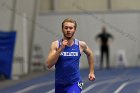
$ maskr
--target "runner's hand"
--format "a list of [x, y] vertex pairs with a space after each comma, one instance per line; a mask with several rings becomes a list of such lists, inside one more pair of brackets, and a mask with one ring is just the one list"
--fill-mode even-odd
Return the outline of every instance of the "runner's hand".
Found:
[[68, 46], [68, 41], [67, 40], [63, 40], [61, 46], [63, 50], [67, 44]]
[[90, 81], [94, 81], [95, 79], [95, 75], [92, 73], [89, 74], [89, 79]]

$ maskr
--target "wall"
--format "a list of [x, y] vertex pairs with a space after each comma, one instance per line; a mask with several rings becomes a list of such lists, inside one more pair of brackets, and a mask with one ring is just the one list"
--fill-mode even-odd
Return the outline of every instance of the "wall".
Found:
[[[140, 34], [140, 26], [139, 28], [140, 22], [140, 13], [135, 12], [125, 12], [125, 10], [122, 14], [122, 12], [92, 12], [84, 13], [86, 12], [80, 13], [51, 13], [39, 15], [37, 18], [38, 25], [36, 27], [35, 38], [34, 43], [42, 46], [44, 53], [44, 55], [48, 56], [47, 55], [49, 51], [51, 43], [54, 40], [56, 40], [62, 36], [61, 33], [61, 23], [65, 18], [70, 17], [74, 18], [78, 23], [78, 28], [76, 34], [76, 38], [86, 41], [93, 51], [95, 52], [99, 50], [99, 46], [95, 41], [95, 36], [101, 31], [101, 27], [104, 25], [107, 27], [108, 31], [114, 35], [115, 39], [112, 43], [110, 47], [111, 49], [111, 64], [112, 66], [116, 66], [117, 65], [116, 60], [117, 52], [120, 50], [124, 50], [126, 54], [126, 56], [128, 63], [129, 66], [136, 66], [140, 65], [139, 62], [139, 57], [138, 57], [140, 53], [139, 44], [140, 46], [140, 40], [138, 37]], [[82, 61], [81, 67], [86, 66], [87, 66], [85, 54], [84, 56], [83, 54], [81, 62]]]
[[[0, 29], [2, 30], [9, 31], [10, 29], [11, 23], [10, 25], [11, 21], [11, 14], [12, 12], [7, 8], [11, 7], [12, 7], [12, 0], [6, 0], [8, 1], [2, 0], [0, 0]], [[7, 6], [8, 6], [9, 7], [7, 7]]]
[[[17, 33], [17, 40], [15, 54], [15, 58], [19, 57], [23, 59], [22, 63], [20, 64], [23, 64], [23, 69], [22, 73], [25, 74], [27, 74], [28, 73], [30, 68], [29, 69], [30, 61], [29, 62], [30, 53], [31, 49], [33, 40], [32, 40], [34, 33], [34, 26], [36, 25], [35, 23], [35, 19], [38, 9], [37, 11], [38, 7], [38, 0], [17, 0], [16, 12], [15, 21], [16, 19], [15, 23], [15, 27], [14, 27], [17, 31], [18, 35]], [[16, 60], [15, 61], [16, 63]]]
[[75, 11], [79, 12], [82, 11], [78, 8], [80, 8], [90, 11], [104, 11], [108, 10], [106, 11], [111, 10], [138, 10], [140, 9], [139, 2], [140, 4], [140, 0], [40, 0], [40, 13], [45, 12], [51, 11], [50, 10], [52, 6], [54, 10], [54, 11], [59, 12], [57, 11], [62, 12]]
[[[26, 69], [25, 67], [23, 73], [25, 73], [25, 75], [28, 71], [28, 66], [27, 68], [28, 60], [27, 58], [25, 61], [25, 50], [26, 50], [30, 48], [29, 44], [26, 43], [26, 49], [25, 48], [25, 40], [22, 38], [26, 38], [26, 42], [30, 43], [31, 38], [32, 34], [33, 27], [35, 23], [34, 22], [35, 16], [35, 12], [38, 8], [35, 10], [33, 9], [35, 9], [34, 5], [35, 7], [35, 2], [39, 0], [37, 0], [0, 0], [0, 28], [1, 30], [10, 31], [12, 29], [13, 29], [17, 31], [17, 37], [16, 42], [15, 49], [13, 69], [13, 74], [17, 74], [17, 72], [19, 69], [19, 67], [17, 67], [17, 64], [26, 64]], [[23, 63], [16, 62], [19, 61], [15, 59], [22, 59], [22, 60]], [[15, 6], [15, 14], [14, 11], [14, 10], [13, 6]], [[27, 51], [26, 51], [27, 57], [28, 55]], [[24, 34], [25, 32], [26, 30], [26, 35]], [[14, 1], [15, 1], [17, 2], [15, 3]], [[13, 12], [14, 13], [14, 17], [13, 14]], [[20, 74], [22, 73], [21, 71]]]
[[[15, 30], [17, 31], [17, 36], [15, 52], [15, 59], [18, 57], [22, 59], [22, 61], [28, 64], [28, 63], [25, 59], [24, 53], [25, 53], [25, 41], [23, 38], [26, 38], [27, 42], [27, 48], [31, 47], [29, 44], [34, 35], [34, 26], [36, 25], [35, 43], [39, 43], [41, 45], [43, 45], [44, 55], [47, 55], [51, 41], [55, 39], [60, 36], [61, 36], [61, 21], [66, 17], [71, 16], [77, 19], [79, 25], [78, 29], [80, 33], [77, 31], [76, 37], [83, 40], [87, 41], [87, 42], [93, 50], [98, 50], [98, 46], [93, 39], [97, 31], [100, 31], [101, 27], [104, 22], [97, 18], [93, 15], [94, 13], [87, 11], [102, 11], [107, 10], [108, 5], [107, 1], [110, 1], [108, 0], [57, 0], [17, 0], [16, 7], [15, 25], [11, 24], [13, 9], [12, 10], [14, 0], [0, 0], [0, 29], [3, 30], [7, 31], [11, 30], [11, 26], [13, 25]], [[139, 11], [136, 11], [139, 13], [133, 12], [122, 13], [124, 11], [116, 13], [111, 12], [105, 13], [104, 12], [95, 14], [102, 18], [108, 22], [122, 29], [129, 32], [136, 37], [140, 35], [139, 31], [140, 29], [137, 25], [140, 25], [140, 20]], [[120, 36], [116, 36], [122, 39], [115, 39], [115, 40], [111, 47], [112, 53], [115, 53], [111, 56], [114, 56], [117, 50], [117, 49], [126, 48], [127, 53], [130, 65], [140, 64], [139, 62], [138, 55], [140, 56], [139, 51], [137, 44], [140, 45], [139, 42], [139, 37], [137, 43], [132, 42], [132, 40], [127, 38], [129, 37], [125, 33], [125, 36], [120, 34], [124, 34], [107, 25], [109, 31], [114, 32], [112, 33]], [[132, 9], [136, 10], [140, 8], [139, 5], [139, 0], [111, 0], [111, 4], [112, 10], [119, 10], [124, 9], [122, 10]], [[37, 20], [38, 20], [36, 24], [34, 21], [35, 16], [38, 12], [38, 9], [40, 9], [40, 13], [49, 11], [55, 9], [53, 10], [57, 12], [60, 11], [64, 11], [68, 13], [61, 13], [63, 14], [57, 13], [50, 13], [43, 15], [38, 16]], [[39, 6], [38, 5], [36, 10], [34, 10], [35, 2], [37, 1]], [[14, 72], [15, 74], [19, 67], [14, 66], [15, 71], [14, 69], [13, 74]], [[73, 11], [77, 12], [78, 11], [82, 13], [72, 13], [74, 12], [69, 13], [66, 11]], [[89, 33], [87, 36], [84, 35], [87, 30], [88, 28]], [[27, 73], [28, 69], [24, 68], [24, 73]], [[88, 38], [86, 37], [90, 34], [91, 36], [92, 37]], [[27, 36], [24, 35], [25, 31], [26, 31]], [[82, 60], [86, 60], [84, 56]], [[95, 34], [93, 34], [92, 29], [93, 29]], [[129, 41], [126, 46], [126, 41]], [[41, 43], [42, 41], [43, 42], [46, 41], [46, 43]], [[95, 24], [94, 28], [91, 27]], [[24, 23], [23, 20], [27, 20]], [[111, 60], [115, 60], [115, 56], [113, 59]], [[16, 63], [16, 60], [13, 62]], [[93, 44], [91, 43], [89, 42], [93, 42]], [[25, 16], [22, 15], [25, 14]], [[131, 35], [130, 38], [132, 38]], [[34, 13], [37, 12], [36, 14]], [[122, 15], [120, 14], [123, 13]], [[113, 15], [116, 14], [118, 15]], [[135, 47], [134, 49], [132, 48]]]
[[112, 4], [112, 9], [115, 10], [139, 10], [140, 9], [140, 5], [138, 4], [140, 4], [140, 0], [111, 0]]
[[73, 0], [55, 0], [55, 4], [54, 7], [55, 11], [79, 11], [78, 7], [79, 8], [84, 8], [85, 10], [94, 11], [100, 11], [107, 10], [107, 0], [75, 0], [77, 1]]

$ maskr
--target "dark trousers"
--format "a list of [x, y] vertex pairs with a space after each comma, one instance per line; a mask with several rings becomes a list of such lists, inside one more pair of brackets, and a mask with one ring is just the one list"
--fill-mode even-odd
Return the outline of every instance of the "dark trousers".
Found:
[[104, 68], [103, 67], [104, 56], [106, 55], [106, 69], [109, 69], [110, 68], [109, 57], [109, 47], [107, 46], [101, 46], [101, 50], [100, 48], [101, 52], [101, 57], [100, 62], [101, 60], [100, 65], [100, 69]]

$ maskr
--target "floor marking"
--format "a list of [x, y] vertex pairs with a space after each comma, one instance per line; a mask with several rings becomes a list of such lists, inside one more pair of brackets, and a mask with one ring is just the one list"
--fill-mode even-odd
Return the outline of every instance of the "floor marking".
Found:
[[113, 93], [118, 93], [125, 87], [130, 84], [137, 83], [135, 82], [140, 82], [140, 79], [136, 80], [130, 81], [124, 83], [119, 86], [121, 87], [117, 87], [119, 88]]
[[95, 87], [96, 86], [109, 82], [111, 81], [109, 80], [105, 80], [107, 81], [103, 81], [96, 83], [95, 83], [82, 90], [82, 92], [80, 93], [87, 93], [87, 91], [88, 91]]
[[51, 82], [46, 82], [38, 84], [33, 85], [28, 87], [15, 92], [16, 93], [24, 93], [28, 91], [32, 90], [39, 87], [52, 84], [55, 82], [53, 81], [49, 81]]
[[47, 92], [45, 93], [55, 93], [55, 89], [53, 89]]

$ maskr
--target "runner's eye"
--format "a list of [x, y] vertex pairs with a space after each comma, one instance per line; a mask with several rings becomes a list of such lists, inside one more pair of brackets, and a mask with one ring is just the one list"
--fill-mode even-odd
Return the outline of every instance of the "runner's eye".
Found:
[[63, 28], [68, 29], [67, 25], [66, 27]]
[[74, 27], [69, 27], [70, 30], [74, 29], [72, 28]]

